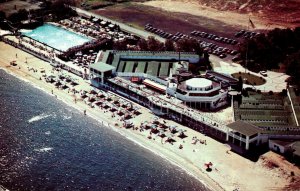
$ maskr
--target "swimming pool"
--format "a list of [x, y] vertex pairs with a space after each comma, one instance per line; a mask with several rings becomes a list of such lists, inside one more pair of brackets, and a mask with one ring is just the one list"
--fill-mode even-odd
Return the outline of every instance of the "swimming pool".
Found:
[[55, 48], [62, 51], [65, 51], [70, 48], [76, 46], [84, 44], [84, 43], [93, 40], [89, 38], [64, 29], [53, 25], [51, 24], [45, 24], [33, 30], [29, 31], [21, 32], [26, 36], [30, 37], [33, 39], [46, 44], [51, 47]]

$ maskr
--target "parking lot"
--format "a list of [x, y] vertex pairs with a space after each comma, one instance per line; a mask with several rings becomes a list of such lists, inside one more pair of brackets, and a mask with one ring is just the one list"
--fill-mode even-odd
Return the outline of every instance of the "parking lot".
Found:
[[214, 34], [202, 31], [195, 30], [190, 32], [190, 34], [184, 34], [180, 32], [177, 32], [173, 34], [153, 26], [153, 25], [149, 23], [145, 25], [144, 29], [147, 31], [166, 39], [169, 39], [175, 42], [179, 41], [181, 39], [192, 39], [197, 40], [201, 47], [210, 54], [211, 54], [215, 55], [222, 59], [227, 58], [226, 60], [229, 60], [236, 61], [239, 59], [238, 50], [238, 46], [240, 41], [244, 39], [240, 38], [245, 36], [245, 37], [249, 38], [256, 34], [255, 32], [251, 32], [243, 30], [239, 31], [237, 31], [235, 35], [234, 35], [230, 38], [221, 36]]

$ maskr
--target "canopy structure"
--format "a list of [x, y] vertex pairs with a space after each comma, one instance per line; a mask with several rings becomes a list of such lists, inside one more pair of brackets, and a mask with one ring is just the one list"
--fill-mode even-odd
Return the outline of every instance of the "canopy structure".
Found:
[[111, 65], [101, 62], [99, 62], [95, 64], [91, 64], [90, 67], [90, 68], [95, 70], [99, 72], [105, 72], [115, 70], [115, 67]]
[[148, 79], [146, 79], [143, 81], [143, 85], [144, 84], [147, 86], [149, 86], [161, 92], [165, 93], [166, 90], [166, 86], [162, 85]]
[[102, 62], [97, 62], [99, 63], [91, 64], [90, 67], [89, 65], [90, 73], [94, 78], [101, 78], [101, 82], [103, 85], [104, 81], [104, 75], [110, 75], [115, 72], [116, 67], [113, 66]]
[[257, 134], [261, 132], [261, 130], [257, 127], [249, 123], [242, 121], [239, 120], [239, 121], [234, 122], [230, 124], [228, 124], [228, 127], [232, 130], [249, 137]]

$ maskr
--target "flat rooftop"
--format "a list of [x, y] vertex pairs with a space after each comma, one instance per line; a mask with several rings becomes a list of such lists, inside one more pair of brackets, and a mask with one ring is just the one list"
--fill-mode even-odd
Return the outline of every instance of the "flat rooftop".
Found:
[[192, 78], [186, 81], [185, 82], [186, 86], [188, 86], [194, 88], [205, 88], [211, 86], [212, 86], [212, 81], [204, 78]]
[[259, 133], [262, 131], [259, 128], [249, 123], [242, 121], [238, 120], [240, 121], [237, 121], [227, 125], [229, 128], [244, 135], [249, 136], [251, 136]]
[[[193, 80], [189, 82], [192, 82], [192, 85], [195, 85], [199, 87], [202, 86], [206, 85], [210, 85], [210, 84], [212, 85], [212, 89], [208, 90], [211, 91], [214, 89], [217, 90], [216, 88], [220, 87], [220, 84], [216, 82], [209, 80], [210, 81], [205, 81], [208, 80], [204, 78], [200, 78], [201, 79], [203, 79], [203, 81], [202, 80], [198, 81], [199, 80]], [[185, 81], [181, 82], [178, 86], [178, 90], [179, 89], [184, 92], [187, 92], [191, 90], [188, 90], [187, 86], [188, 84], [186, 83], [190, 80]], [[197, 83], [202, 82], [203, 82], [204, 83], [202, 85]], [[194, 79], [199, 79], [199, 78], [197, 78]]]

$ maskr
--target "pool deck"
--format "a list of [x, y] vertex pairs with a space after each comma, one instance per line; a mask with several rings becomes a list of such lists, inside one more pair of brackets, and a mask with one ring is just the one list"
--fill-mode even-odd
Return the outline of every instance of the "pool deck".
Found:
[[[81, 33], [79, 33], [71, 29], [65, 27], [57, 23], [53, 23], [48, 22], [50, 23], [45, 23], [45, 24], [39, 27], [38, 27], [30, 32], [23, 32], [22, 34], [27, 37], [46, 46], [47, 46], [60, 52], [60, 53], [65, 52], [69, 49], [73, 47], [80, 46], [87, 42], [89, 42], [95, 38], [93, 38], [91, 37]], [[62, 48], [53, 47], [55, 46], [52, 44], [59, 44], [57, 43], [50, 43], [44, 42], [39, 39], [39, 34], [33, 35], [38, 37], [36, 37], [36, 38], [30, 35], [27, 34], [30, 33], [34, 33], [34, 30], [44, 26], [51, 26], [55, 27], [55, 30], [60, 30], [64, 33], [75, 34], [72, 36], [79, 36], [80, 39], [86, 39], [86, 41], [82, 43], [75, 44], [62, 49]], [[62, 38], [58, 38], [60, 39], [55, 39], [58, 40], [60, 43], [62, 39]], [[51, 39], [51, 36], [46, 38], [44, 39]], [[51, 31], [47, 31], [49, 35], [49, 33], [51, 34]], [[57, 33], [57, 31], [54, 31], [54, 33]], [[66, 44], [70, 43], [68, 42], [64, 43]], [[53, 37], [52, 39], [54, 39]]]

